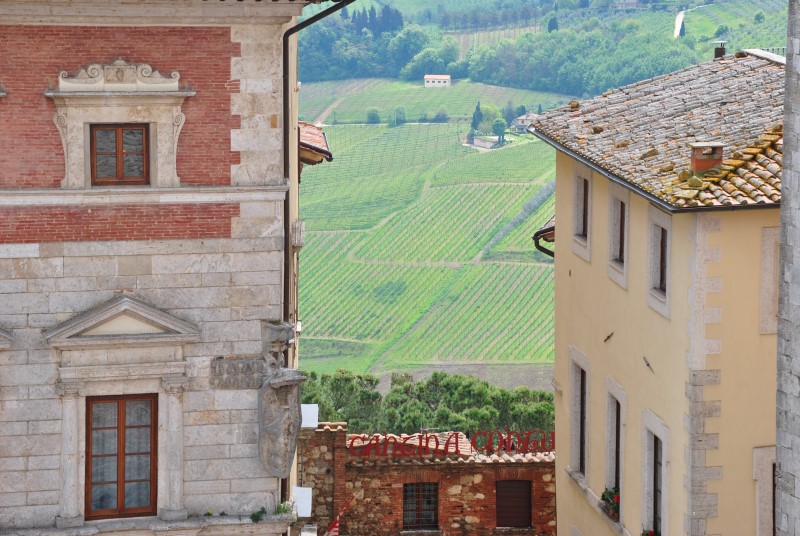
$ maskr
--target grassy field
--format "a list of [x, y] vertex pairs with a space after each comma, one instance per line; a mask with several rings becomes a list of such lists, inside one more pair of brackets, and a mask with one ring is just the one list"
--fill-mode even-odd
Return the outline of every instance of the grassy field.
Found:
[[300, 341], [304, 369], [328, 373], [342, 367], [355, 371], [379, 373], [450, 365], [552, 363], [552, 264], [534, 256], [530, 237], [553, 207], [554, 152], [540, 141], [516, 136], [507, 148], [482, 153], [460, 145], [463, 125], [412, 124], [394, 128], [384, 126], [340, 125], [325, 128], [335, 161], [304, 170], [301, 188], [301, 212], [309, 231], [301, 257], [300, 300], [303, 333]]
[[510, 100], [517, 106], [522, 104], [535, 111], [540, 103], [544, 109], [565, 104], [571, 100], [570, 96], [487, 85], [466, 80], [454, 82], [450, 88], [424, 88], [422, 82], [409, 82], [390, 79], [350, 79], [352, 80], [310, 83], [303, 85], [300, 94], [300, 117], [308, 121], [317, 121], [321, 113], [333, 104], [333, 110], [323, 119], [326, 124], [365, 123], [367, 110], [374, 107], [380, 110], [382, 122], [387, 122], [395, 107], [404, 106], [408, 122], [418, 121], [425, 113], [430, 120], [442, 109], [446, 110], [452, 120], [470, 120], [477, 101], [502, 107]]
[[[729, 41], [727, 47], [729, 51], [751, 48], [785, 47], [786, 43], [786, 29], [788, 4], [786, 0], [760, 0], [756, 2], [748, 0], [729, 0], [698, 8], [685, 13], [686, 36], [695, 38], [699, 41], [718, 39], [714, 35], [721, 26], [729, 27], [729, 32], [718, 38]], [[764, 21], [760, 23], [754, 22], [754, 15], [759, 11], [764, 14]]]

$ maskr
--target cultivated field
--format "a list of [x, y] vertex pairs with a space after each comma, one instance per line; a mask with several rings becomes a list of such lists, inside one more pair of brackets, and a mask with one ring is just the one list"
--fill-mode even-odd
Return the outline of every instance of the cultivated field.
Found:
[[554, 153], [546, 144], [528, 137], [513, 137], [509, 147], [482, 153], [460, 145], [464, 124], [410, 124], [399, 127], [347, 125], [325, 127], [335, 161], [304, 170], [301, 188], [301, 212], [309, 230], [301, 258], [300, 300], [303, 329], [301, 341], [303, 368], [327, 373], [343, 367], [358, 372], [417, 371], [428, 368], [465, 371], [491, 363], [495, 382], [514, 384], [515, 375], [503, 368], [529, 363], [553, 362], [552, 264], [534, 254], [531, 236], [553, 213]]
[[372, 107], [379, 109], [382, 121], [387, 122], [396, 106], [404, 106], [408, 122], [415, 122], [425, 115], [431, 120], [443, 108], [452, 120], [470, 120], [477, 102], [503, 107], [510, 99], [516, 106], [524, 105], [529, 109], [536, 110], [540, 104], [545, 109], [565, 104], [571, 100], [570, 96], [474, 83], [467, 80], [454, 81], [450, 88], [424, 88], [422, 80], [418, 82], [409, 82], [392, 79], [352, 79], [341, 81], [317, 82], [302, 85], [300, 95], [300, 119], [314, 122], [322, 121], [328, 124], [365, 123], [367, 111]]

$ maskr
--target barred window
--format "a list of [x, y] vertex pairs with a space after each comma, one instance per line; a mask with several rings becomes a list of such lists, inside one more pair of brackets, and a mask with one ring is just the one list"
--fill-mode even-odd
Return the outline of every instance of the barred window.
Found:
[[438, 483], [410, 483], [403, 486], [403, 525], [404, 529], [438, 529]]

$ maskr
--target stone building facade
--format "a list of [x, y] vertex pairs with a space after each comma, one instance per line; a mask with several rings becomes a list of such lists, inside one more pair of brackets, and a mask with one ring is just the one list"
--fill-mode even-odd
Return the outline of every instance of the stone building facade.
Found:
[[800, 12], [796, 3], [790, 1], [787, 54], [785, 117], [784, 121], [785, 131], [783, 208], [781, 212], [781, 268], [778, 329], [777, 384], [777, 428], [775, 524], [776, 534], [783, 536], [797, 534], [800, 528], [800, 429], [797, 425], [800, 414], [800, 341], [795, 335], [798, 331], [798, 312], [800, 308], [800, 282], [796, 268], [800, 263], [800, 251], [797, 244], [798, 228], [800, 221], [800, 116], [797, 109], [800, 104], [797, 92], [800, 82], [800, 69], [797, 62], [800, 51]]
[[[282, 114], [296, 119], [295, 93], [283, 95], [283, 81], [296, 88], [296, 46], [291, 43], [284, 66], [282, 38], [308, 1], [268, 1], [143, 0], [135, 2], [11, 0], [0, 3], [0, 256], [0, 534], [134, 532], [142, 534], [180, 530], [182, 534], [284, 534], [292, 517], [271, 515], [288, 494], [293, 444], [299, 424], [299, 382], [294, 351], [296, 248], [298, 163], [296, 120], [286, 125]], [[263, 508], [266, 515], [258, 528], [251, 526], [250, 514]]]
[[[313, 511], [308, 523], [316, 523], [319, 534], [323, 534], [330, 523], [354, 494], [359, 493], [341, 518], [340, 534], [368, 536], [413, 534], [426, 536], [551, 535], [556, 533], [554, 457], [552, 453], [511, 453], [487, 456], [473, 452], [468, 441], [461, 435], [460, 456], [442, 453], [410, 457], [364, 456], [364, 448], [357, 446], [360, 436], [348, 435], [345, 423], [320, 423], [316, 430], [303, 430], [298, 446], [298, 480], [300, 485], [312, 488]], [[522, 513], [525, 522], [504, 526], [503, 518], [509, 513], [504, 493], [513, 493], [517, 503], [524, 498], [527, 504], [516, 504], [512, 515]], [[420, 497], [429, 502], [421, 507]]]

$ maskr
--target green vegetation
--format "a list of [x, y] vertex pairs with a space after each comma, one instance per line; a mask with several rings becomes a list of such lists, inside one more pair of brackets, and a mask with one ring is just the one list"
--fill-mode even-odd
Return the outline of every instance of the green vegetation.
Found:
[[[464, 2], [451, 9], [439, 3], [435, 13], [429, 9], [414, 15], [415, 25], [393, 17], [390, 27], [381, 23], [386, 8], [354, 11], [349, 18], [330, 17], [301, 35], [301, 80], [314, 81], [370, 76], [397, 77], [416, 82], [426, 73], [448, 73], [455, 79], [469, 78], [475, 82], [548, 92], [590, 96], [617, 87], [677, 70], [711, 58], [712, 39], [726, 39], [732, 49], [784, 47], [788, 3], [784, 0], [732, 0], [704, 6], [697, 2], [673, 2], [643, 3], [644, 9], [632, 10], [613, 9], [615, 2], [602, 0], [586, 1], [532, 2], [521, 0], [497, 0], [491, 7]], [[680, 38], [674, 38], [676, 14], [688, 7]]]
[[[385, 123], [390, 121], [392, 112], [398, 104], [404, 106], [406, 121], [413, 122], [433, 120], [436, 114], [444, 109], [451, 121], [467, 120], [471, 118], [476, 101], [503, 105], [509, 101], [533, 110], [539, 105], [550, 108], [568, 103], [573, 97], [546, 92], [523, 90], [471, 82], [467, 80], [457, 81], [449, 88], [424, 88], [422, 81], [409, 82], [386, 79], [359, 79], [355, 80], [320, 82], [303, 84], [301, 91], [300, 118], [309, 121], [323, 120], [328, 124], [365, 123], [368, 109], [375, 108]], [[320, 120], [320, 116], [330, 105], [334, 105], [332, 111]]]
[[416, 382], [407, 374], [392, 374], [390, 391], [383, 398], [377, 390], [378, 380], [375, 376], [355, 374], [341, 368], [332, 374], [309, 373], [309, 380], [303, 384], [302, 402], [319, 404], [320, 420], [334, 422], [347, 421], [350, 433], [373, 433], [390, 431], [394, 433], [418, 433], [421, 429], [470, 432], [512, 429], [516, 431], [552, 430], [554, 425], [553, 394], [521, 388], [512, 391], [493, 386], [469, 376], [451, 375], [437, 372], [426, 380]]
[[360, 372], [407, 370], [427, 364], [552, 362], [552, 264], [536, 256], [530, 238], [552, 206], [554, 155], [550, 147], [528, 136], [508, 136], [505, 148], [481, 153], [460, 144], [468, 124], [407, 124], [389, 128], [385, 126], [343, 125], [325, 128], [334, 156], [333, 162], [305, 169], [301, 186], [301, 213], [309, 229], [301, 258], [300, 312], [304, 327], [300, 343], [304, 368], [332, 374], [338, 367]]

